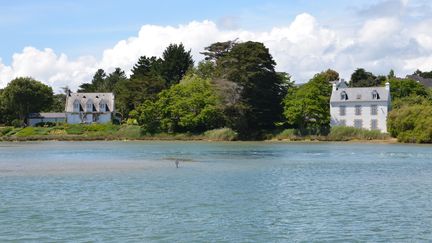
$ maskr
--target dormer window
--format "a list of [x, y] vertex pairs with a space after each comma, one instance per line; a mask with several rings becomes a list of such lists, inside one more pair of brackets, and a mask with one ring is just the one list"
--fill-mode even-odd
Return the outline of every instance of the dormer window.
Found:
[[86, 112], [92, 112], [93, 110], [93, 104], [91, 100], [88, 100], [86, 104]]
[[106, 103], [102, 102], [99, 104], [99, 111], [102, 112], [106, 112], [106, 107], [107, 107]]
[[374, 99], [380, 99], [380, 97], [377, 91], [375, 89], [372, 93], [372, 99], [376, 100]]
[[73, 112], [79, 112], [80, 110], [80, 102], [77, 100], [75, 100], [73, 104]]
[[346, 92], [344, 91], [342, 91], [340, 95], [341, 95], [341, 100], [348, 100], [348, 97]]

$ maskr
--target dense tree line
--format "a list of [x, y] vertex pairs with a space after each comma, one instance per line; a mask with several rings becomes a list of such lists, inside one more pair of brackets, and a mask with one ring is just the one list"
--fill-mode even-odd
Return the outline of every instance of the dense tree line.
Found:
[[[116, 111], [121, 114], [124, 122], [139, 124], [145, 133], [201, 133], [208, 130], [225, 127], [234, 130], [244, 139], [256, 139], [268, 132], [286, 128], [296, 128], [301, 135], [326, 135], [330, 130], [330, 120], [329, 101], [331, 93], [331, 81], [340, 79], [338, 72], [330, 69], [316, 74], [305, 84], [295, 85], [288, 73], [276, 72], [276, 64], [268, 49], [262, 43], [250, 41], [241, 42], [233, 41], [212, 43], [203, 50], [204, 60], [195, 65], [190, 50], [186, 50], [183, 44], [170, 44], [160, 57], [141, 56], [131, 70], [129, 78], [124, 70], [117, 68], [109, 74], [101, 69], [97, 70], [90, 81], [79, 86], [78, 92], [114, 92], [116, 99]], [[389, 115], [389, 132], [403, 141], [430, 142], [424, 132], [432, 115], [429, 111], [432, 104], [431, 91], [416, 81], [397, 77], [392, 69], [387, 76], [373, 74], [359, 67], [352, 73], [349, 85], [355, 87], [382, 86], [387, 82], [391, 82], [392, 105], [393, 109]], [[53, 94], [51, 87], [31, 78], [24, 77], [12, 80], [0, 93], [0, 124], [21, 124], [28, 113], [44, 111], [60, 112], [64, 110], [65, 94]], [[414, 74], [428, 78], [430, 73], [418, 71]]]

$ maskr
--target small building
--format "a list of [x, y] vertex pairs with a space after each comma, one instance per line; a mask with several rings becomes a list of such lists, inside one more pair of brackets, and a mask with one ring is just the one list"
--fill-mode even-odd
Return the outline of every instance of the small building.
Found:
[[113, 117], [115, 107], [114, 104], [114, 93], [73, 93], [69, 92], [66, 96], [66, 106], [65, 104], [66, 119], [67, 123], [72, 124], [106, 123], [111, 122]]
[[385, 134], [387, 131], [387, 115], [391, 107], [390, 84], [386, 83], [385, 87], [359, 87], [349, 88], [344, 85], [338, 87], [338, 83], [333, 83], [332, 92], [330, 102], [331, 126], [349, 126], [372, 130], [379, 130]]
[[66, 114], [64, 113], [32, 113], [28, 115], [27, 121], [27, 125], [31, 126], [35, 126], [40, 123], [65, 123], [66, 121]]

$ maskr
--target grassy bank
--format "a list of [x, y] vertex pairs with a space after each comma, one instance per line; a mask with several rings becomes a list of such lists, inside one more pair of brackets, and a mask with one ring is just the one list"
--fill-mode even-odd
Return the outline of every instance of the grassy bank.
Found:
[[[147, 134], [143, 134], [141, 128], [136, 125], [122, 125], [104, 124], [78, 125], [63, 124], [59, 125], [46, 127], [27, 127], [23, 128], [5, 127], [0, 127], [0, 141], [25, 141], [48, 140], [75, 141], [110, 140], [194, 140], [217, 141], [233, 141], [238, 140], [238, 134], [229, 128], [223, 128], [211, 130], [200, 134], [185, 133], [173, 134], [169, 133]], [[333, 127], [327, 136], [320, 136], [312, 135], [302, 136], [296, 129], [286, 129], [279, 133], [269, 135], [265, 137], [265, 140], [276, 141], [395, 141], [389, 135], [381, 133], [378, 131], [372, 131], [350, 127]]]
[[124, 125], [102, 124], [81, 125], [81, 124], [74, 125], [66, 124], [59, 125], [46, 127], [27, 127], [23, 128], [5, 127], [0, 127], [0, 141], [25, 141], [48, 140], [75, 141], [109, 140], [200, 140], [223, 141], [232, 141], [237, 139], [237, 133], [227, 128], [211, 130], [201, 134], [184, 133], [176, 134], [161, 133], [155, 134], [143, 134], [141, 128], [136, 125]]
[[271, 140], [286, 141], [393, 141], [395, 140], [388, 135], [377, 130], [370, 130], [362, 129], [351, 127], [345, 127], [342, 126], [338, 127], [332, 127], [330, 132], [327, 136], [311, 135], [300, 135], [300, 132], [295, 129], [287, 129], [274, 136]]

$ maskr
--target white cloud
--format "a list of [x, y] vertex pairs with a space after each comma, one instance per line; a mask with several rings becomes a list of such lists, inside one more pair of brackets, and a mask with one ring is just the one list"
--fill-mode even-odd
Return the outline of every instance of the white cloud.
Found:
[[[307, 81], [313, 74], [328, 68], [334, 69], [341, 73], [342, 77], [348, 78], [354, 69], [362, 67], [378, 74], [385, 74], [391, 69], [395, 69], [400, 76], [411, 73], [418, 68], [426, 70], [432, 69], [432, 34], [429, 30], [432, 19], [423, 18], [406, 21], [404, 15], [378, 17], [372, 16], [366, 19], [361, 19], [360, 25], [354, 26], [350, 30], [326, 27], [310, 14], [301, 13], [289, 25], [272, 28], [268, 31], [253, 31], [236, 28], [232, 29], [221, 27], [211, 21], [193, 21], [185, 25], [171, 26], [143, 25], [137, 35], [120, 41], [113, 47], [105, 50], [99, 60], [90, 56], [70, 60], [65, 54], [59, 54], [48, 48], [41, 50], [31, 47], [25, 47], [22, 52], [13, 54], [11, 66], [3, 64], [0, 58], [0, 87], [4, 87], [12, 78], [19, 76], [31, 76], [52, 86], [56, 92], [63, 86], [68, 85], [74, 89], [81, 83], [90, 81], [93, 74], [98, 68], [102, 68], [109, 72], [118, 66], [128, 72], [141, 55], [154, 56], [160, 56], [165, 48], [171, 43], [183, 43], [187, 49], [191, 48], [196, 61], [202, 60], [202, 55], [198, 53], [213, 42], [231, 40], [238, 38], [242, 41], [252, 40], [263, 42], [269, 49], [278, 64], [277, 70], [290, 73], [295, 80], [302, 82]], [[399, 8], [409, 8], [410, 3], [402, 0]], [[412, 12], [401, 10], [397, 13], [409, 12], [411, 17]]]

